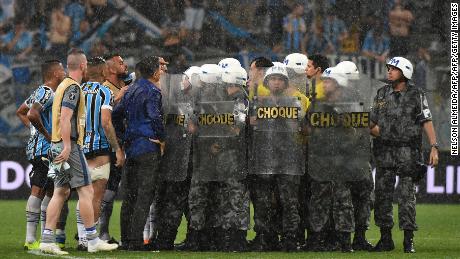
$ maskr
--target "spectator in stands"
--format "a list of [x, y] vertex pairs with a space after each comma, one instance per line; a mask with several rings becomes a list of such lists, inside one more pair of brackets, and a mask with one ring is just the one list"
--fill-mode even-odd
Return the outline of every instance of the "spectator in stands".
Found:
[[106, 52], [107, 54], [108, 50], [106, 46], [104, 45], [104, 41], [100, 39], [97, 39], [93, 44], [90, 51], [90, 55], [94, 57], [99, 56], [103, 56]]
[[308, 54], [319, 54], [323, 55], [330, 54], [333, 52], [334, 48], [328, 41], [326, 37], [323, 32], [323, 28], [321, 23], [319, 22], [314, 22], [311, 29], [311, 33], [307, 34], [305, 38], [306, 45], [306, 49]]
[[[380, 64], [385, 64], [386, 60], [388, 57], [390, 50], [390, 43], [388, 37], [383, 34], [383, 28], [382, 24], [377, 24], [374, 28], [368, 32], [363, 44], [362, 51], [362, 55], [369, 58], [370, 63], [364, 60], [365, 64], [363, 66], [365, 75], [367, 72], [367, 66], [374, 69], [376, 61], [382, 63]], [[375, 71], [371, 68], [370, 71], [371, 77], [373, 77]]]
[[89, 21], [85, 19], [83, 19], [82, 21], [81, 19], [79, 26], [79, 30], [73, 33], [71, 41], [71, 45], [77, 45], [77, 43], [81, 43], [80, 41], [90, 30], [91, 29]]
[[185, 7], [184, 11], [185, 17], [185, 27], [189, 32], [189, 43], [191, 43], [193, 47], [198, 48], [200, 43], [201, 36], [201, 32], [205, 15], [204, 2], [203, 0], [185, 0]]
[[268, 11], [266, 1], [263, 1], [259, 0], [257, 5], [254, 11], [253, 20], [252, 25], [253, 23], [253, 29], [254, 27], [253, 33], [258, 34], [264, 34], [269, 32], [268, 24], [267, 22], [269, 18], [267, 17]]
[[402, 4], [402, 0], [396, 0], [393, 9], [389, 12], [390, 38], [390, 42], [391, 56], [406, 56], [408, 52], [410, 27], [414, 19], [414, 17], [410, 10], [406, 9]]
[[15, 0], [0, 0], [0, 6], [3, 11], [3, 19], [6, 20], [10, 20], [14, 18], [15, 16]]
[[62, 2], [58, 2], [52, 11], [51, 16], [50, 30], [49, 39], [51, 46], [50, 53], [51, 53], [60, 60], [64, 61], [68, 49], [71, 32], [71, 22], [70, 17], [64, 14], [64, 8]]
[[289, 9], [282, 0], [268, 0], [268, 11], [270, 19], [270, 33], [269, 37], [271, 45], [275, 51], [280, 50], [278, 45], [282, 42], [283, 32], [283, 19], [290, 11]]
[[9, 31], [9, 32], [2, 36], [1, 41], [3, 46], [4, 46], [2, 51], [6, 54], [3, 62], [7, 67], [11, 66], [13, 61], [24, 61], [29, 57], [27, 56], [32, 50], [32, 35], [28, 30], [24, 21], [23, 17], [18, 17], [14, 19], [14, 28]]
[[75, 34], [81, 29], [81, 23], [85, 18], [85, 7], [82, 2], [82, 0], [71, 0], [70, 3], [65, 6], [65, 10], [64, 14], [70, 17], [72, 26], [72, 33]]
[[105, 21], [111, 17], [113, 13], [112, 12], [108, 7], [107, 4], [107, 0], [86, 0], [86, 8], [87, 18], [89, 18], [90, 22], [93, 26], [99, 23], [101, 23]]
[[357, 24], [353, 24], [350, 30], [350, 32], [346, 38], [344, 38], [342, 42], [341, 53], [345, 55], [354, 55], [359, 53], [360, 49], [359, 50], [360, 40], [360, 35], [359, 30]]
[[4, 28], [2, 27], [6, 24], [7, 20], [6, 15], [4, 14], [2, 6], [0, 6], [0, 30]]
[[414, 78], [414, 82], [415, 86], [422, 88], [424, 90], [426, 90], [427, 84], [426, 80], [428, 69], [428, 63], [430, 62], [431, 58], [427, 48], [423, 47], [419, 47], [417, 53], [417, 62], [415, 66], [413, 78]]
[[296, 3], [293, 7], [291, 13], [284, 17], [283, 22], [284, 36], [285, 34], [284, 45], [284, 50], [286, 53], [299, 52], [306, 53], [305, 47], [305, 43], [303, 39], [306, 32], [306, 26], [305, 21], [302, 17], [304, 12], [304, 8], [302, 4]]
[[323, 25], [324, 33], [328, 42], [333, 48], [333, 52], [340, 52], [343, 40], [348, 36], [348, 31], [343, 21], [337, 17], [336, 12], [337, 11], [332, 8], [327, 11], [327, 15], [325, 21], [324, 19]]

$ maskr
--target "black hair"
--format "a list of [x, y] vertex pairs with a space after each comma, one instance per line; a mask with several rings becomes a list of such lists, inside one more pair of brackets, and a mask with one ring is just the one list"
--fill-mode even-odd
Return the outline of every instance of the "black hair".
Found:
[[139, 63], [136, 64], [136, 72], [139, 71], [140, 75], [140, 77], [144, 78], [148, 78], [151, 77], [160, 66], [159, 57], [157, 56], [149, 56], [142, 58]]
[[257, 68], [265, 68], [272, 67], [273, 65], [272, 61], [264, 57], [258, 57], [254, 59], [250, 62], [250, 66], [251, 65], [254, 63]]
[[103, 58], [99, 56], [95, 56], [97, 57], [92, 57], [86, 62], [88, 62], [88, 66], [95, 66], [99, 65], [104, 64], [106, 63], [104, 58]]
[[120, 56], [122, 56], [118, 53], [114, 52], [111, 52], [106, 54], [102, 57], [106, 60], [109, 60], [115, 57]]
[[330, 67], [330, 65], [329, 61], [326, 56], [319, 54], [313, 54], [315, 55], [308, 56], [308, 59], [312, 61], [314, 67], [316, 68], [320, 67], [322, 72], [326, 69]]
[[41, 70], [43, 81], [45, 81], [50, 77], [54, 67], [57, 65], [61, 64], [61, 62], [59, 60], [55, 59], [50, 59], [52, 60], [47, 60], [41, 64]]

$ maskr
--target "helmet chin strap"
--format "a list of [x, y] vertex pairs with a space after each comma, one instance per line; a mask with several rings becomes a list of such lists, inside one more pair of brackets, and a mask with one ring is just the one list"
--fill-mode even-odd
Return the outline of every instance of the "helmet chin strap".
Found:
[[396, 80], [388, 80], [388, 83], [392, 84], [394, 86], [400, 83], [401, 82], [406, 82], [407, 80], [403, 77], [400, 78]]

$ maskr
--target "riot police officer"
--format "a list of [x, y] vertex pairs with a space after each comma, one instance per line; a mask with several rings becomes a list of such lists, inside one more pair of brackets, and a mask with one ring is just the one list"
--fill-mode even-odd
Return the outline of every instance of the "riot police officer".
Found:
[[423, 161], [421, 149], [422, 143], [422, 131], [426, 132], [431, 148], [428, 164], [435, 167], [438, 162], [438, 146], [432, 121], [432, 117], [425, 94], [422, 90], [411, 84], [411, 80], [413, 72], [413, 67], [410, 61], [402, 57], [394, 57], [387, 62], [387, 75], [388, 83], [379, 89], [374, 99], [373, 107], [370, 118], [371, 135], [375, 136], [373, 147], [373, 152], [376, 164], [375, 191], [375, 224], [380, 227], [381, 237], [373, 251], [390, 251], [394, 249], [394, 243], [392, 239], [391, 230], [394, 224], [392, 205], [396, 174], [400, 176], [398, 187], [401, 191], [398, 200], [398, 206], [399, 228], [404, 231], [404, 240], [403, 244], [405, 253], [415, 253], [413, 240], [414, 232], [418, 228], [415, 220], [416, 210], [415, 185], [414, 181], [420, 173], [426, 173], [421, 170]]

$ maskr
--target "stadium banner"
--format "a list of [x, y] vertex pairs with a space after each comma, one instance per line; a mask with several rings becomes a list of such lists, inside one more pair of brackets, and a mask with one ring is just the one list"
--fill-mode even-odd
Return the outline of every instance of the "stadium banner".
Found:
[[[435, 169], [429, 168], [425, 178], [419, 184], [417, 188], [417, 203], [460, 203], [460, 158], [456, 156], [450, 156], [450, 152], [440, 152], [440, 165]], [[30, 193], [30, 185], [29, 174], [32, 168], [26, 158], [24, 148], [8, 148], [0, 147], [0, 199], [26, 199]]]

